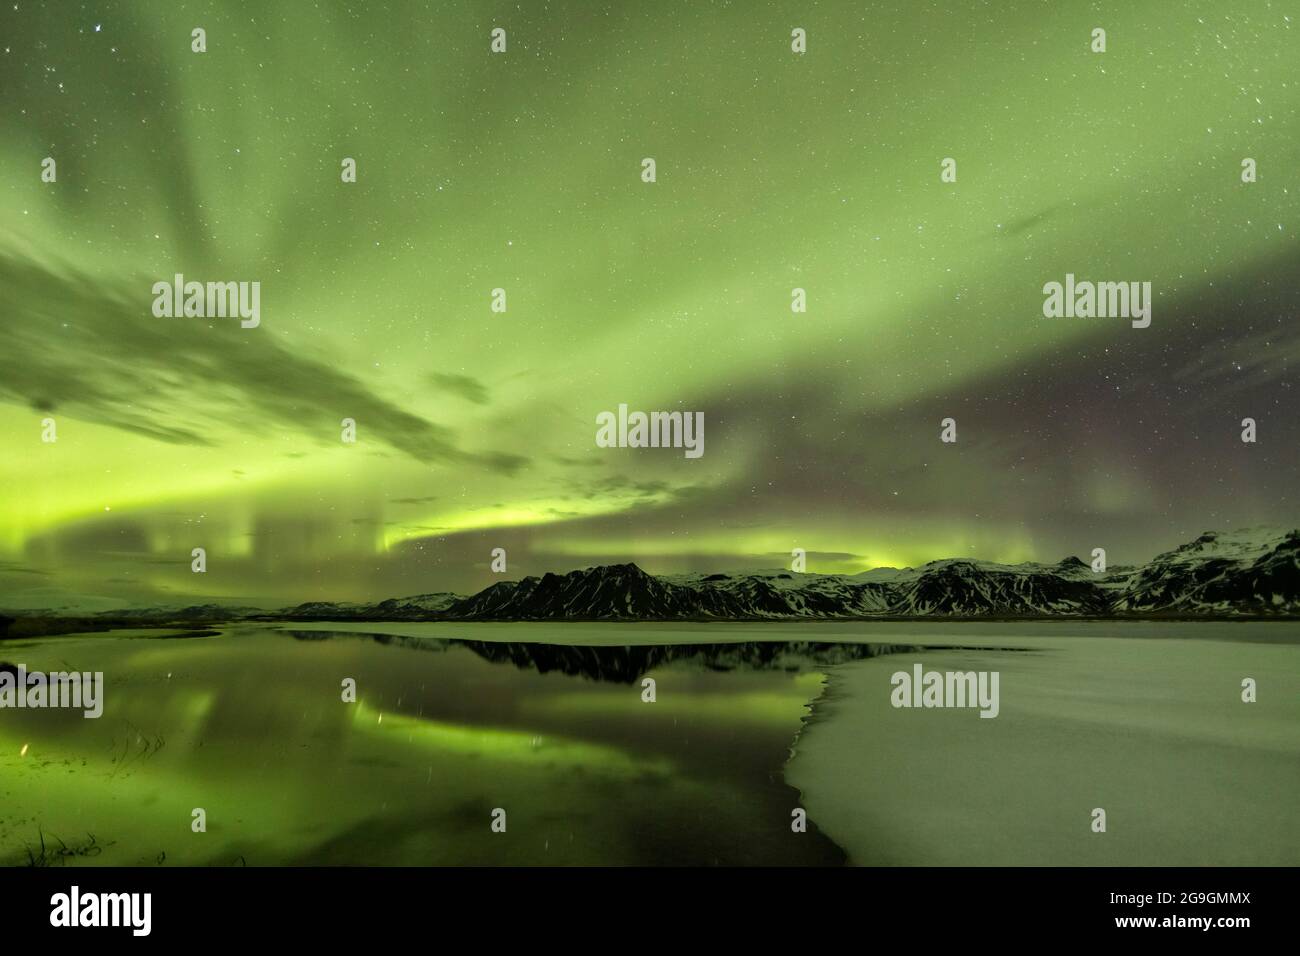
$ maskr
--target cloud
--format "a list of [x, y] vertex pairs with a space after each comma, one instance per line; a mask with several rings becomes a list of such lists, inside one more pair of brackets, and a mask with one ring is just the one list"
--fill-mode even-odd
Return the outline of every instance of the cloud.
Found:
[[23, 566], [10, 562], [0, 562], [0, 575], [15, 574], [22, 574], [51, 577], [54, 576], [52, 572], [47, 570]]
[[319, 444], [338, 440], [341, 419], [354, 418], [361, 438], [372, 437], [421, 462], [471, 465], [510, 475], [529, 462], [520, 454], [465, 451], [451, 429], [410, 413], [380, 398], [358, 379], [331, 366], [294, 353], [267, 326], [249, 331], [231, 319], [155, 318], [151, 313], [153, 279], [142, 276], [130, 282], [101, 282], [67, 268], [55, 269], [0, 249], [0, 315], [5, 315], [5, 348], [0, 353], [0, 400], [117, 428], [168, 443], [199, 446], [219, 444], [217, 436], [233, 427], [257, 433], [279, 427]]
[[1050, 206], [1038, 212], [997, 226], [994, 235], [999, 238], [1009, 238], [1029, 232], [1051, 219], [1057, 214], [1059, 206]]
[[485, 386], [477, 380], [468, 376], [438, 373], [433, 373], [428, 377], [432, 383], [438, 390], [457, 395], [475, 404], [486, 405], [489, 401], [489, 395]]

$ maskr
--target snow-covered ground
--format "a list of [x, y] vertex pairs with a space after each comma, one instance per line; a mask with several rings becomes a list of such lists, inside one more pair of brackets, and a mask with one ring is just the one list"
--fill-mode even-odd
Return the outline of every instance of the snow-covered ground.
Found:
[[[787, 767], [787, 781], [800, 790], [810, 817], [860, 865], [1298, 865], [1300, 856], [1300, 650], [1294, 625], [1151, 625], [1152, 638], [1113, 636], [1115, 625], [1079, 625], [1070, 631], [1093, 629], [1097, 637], [1060, 636], [1052, 627], [1012, 626], [963, 637], [961, 643], [1027, 648], [1031, 651], [941, 650], [886, 656], [836, 666]], [[982, 720], [975, 710], [893, 708], [890, 676], [919, 662], [929, 671], [1000, 671], [1000, 715]], [[1241, 681], [1249, 676], [1258, 682], [1258, 702], [1243, 703]], [[1106, 813], [1106, 833], [1092, 832], [1094, 809]], [[1178, 632], [1222, 639], [1182, 639]], [[938, 640], [953, 643], [949, 629]]]

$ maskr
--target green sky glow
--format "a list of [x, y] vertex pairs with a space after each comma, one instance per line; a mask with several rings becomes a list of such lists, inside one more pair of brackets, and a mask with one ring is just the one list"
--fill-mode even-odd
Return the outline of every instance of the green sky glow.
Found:
[[[1008, 561], [1051, 560], [1105, 545], [1114, 561], [1137, 561], [1209, 528], [1296, 523], [1297, 426], [1290, 368], [1300, 352], [1296, 323], [1300, 2], [891, 3], [571, 3], [326, 4], [21, 3], [0, 12], [0, 607], [105, 606], [135, 601], [356, 599], [487, 586], [491, 548], [507, 548], [510, 577], [607, 561], [636, 561], [652, 572], [772, 567], [805, 547], [810, 570], [841, 571], [967, 554]], [[1066, 275], [1154, 283], [1153, 323], [1043, 319], [1041, 286]], [[262, 324], [152, 317], [150, 285], [179, 272], [191, 279], [260, 281]], [[618, 407], [705, 412], [706, 454], [595, 447], [595, 415]], [[1261, 422], [1258, 446], [1237, 440], [1243, 416]], [[190, 574], [190, 548], [207, 548], [209, 572]], [[958, 444], [938, 442], [943, 417], [958, 419]], [[507, 53], [488, 52], [492, 27], [508, 30]], [[793, 287], [808, 290], [808, 314], [790, 313]], [[1240, 182], [1241, 158], [1257, 159], [1259, 182]], [[357, 159], [358, 183], [340, 182], [341, 158]], [[641, 158], [657, 159], [658, 182], [640, 182]], [[789, 51], [793, 27], [807, 29], [808, 53]], [[957, 159], [957, 183], [940, 182], [940, 160]], [[190, 30], [206, 28], [208, 52], [191, 53]], [[1088, 50], [1095, 26], [1107, 29], [1107, 53]], [[58, 160], [57, 183], [40, 181], [43, 157]], [[338, 440], [345, 417], [357, 420], [357, 444]], [[58, 443], [40, 442], [44, 417], [57, 420]], [[488, 310], [495, 287], [507, 289], [508, 312]]]

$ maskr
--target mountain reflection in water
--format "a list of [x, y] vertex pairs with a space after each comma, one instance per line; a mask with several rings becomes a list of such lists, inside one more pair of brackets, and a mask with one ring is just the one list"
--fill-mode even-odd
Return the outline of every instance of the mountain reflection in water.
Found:
[[380, 644], [441, 653], [456, 647], [464, 648], [493, 663], [513, 663], [517, 668], [545, 674], [554, 672], [606, 682], [633, 684], [649, 671], [670, 666], [694, 666], [711, 671], [781, 671], [799, 673], [886, 654], [920, 650], [909, 645], [774, 641], [731, 643], [603, 646], [540, 643], [479, 641], [451, 638], [431, 638], [352, 631], [292, 630], [284, 631], [298, 640], [315, 641], [342, 638], [370, 640]]

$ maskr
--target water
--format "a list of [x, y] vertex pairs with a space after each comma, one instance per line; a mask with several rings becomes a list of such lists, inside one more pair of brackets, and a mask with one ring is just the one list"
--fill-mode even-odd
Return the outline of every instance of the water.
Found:
[[[800, 802], [780, 774], [811, 701], [821, 690], [820, 661], [843, 661], [873, 653], [867, 646], [762, 644], [590, 647], [379, 636], [238, 626], [208, 636], [162, 639], [147, 631], [71, 636], [0, 645], [0, 658], [33, 670], [103, 671], [105, 712], [97, 721], [69, 711], [0, 710], [0, 859], [7, 863], [134, 865], [181, 864], [838, 864], [845, 856], [812, 825], [807, 833], [792, 833], [791, 812]], [[356, 680], [356, 703], [342, 701], [344, 678]], [[190, 829], [195, 807], [206, 813], [206, 833]], [[645, 676], [657, 682], [655, 702], [642, 701]], [[491, 830], [493, 810], [505, 810], [505, 833]]]
[[[1300, 862], [1295, 792], [1300, 785], [1300, 644], [1294, 624], [1071, 624], [870, 623], [693, 625], [395, 624], [220, 627], [204, 636], [160, 637], [158, 631], [129, 631], [0, 642], [0, 659], [36, 670], [103, 671], [105, 716], [87, 721], [78, 712], [0, 710], [0, 862], [18, 865], [402, 865], [1059, 863]], [[985, 721], [972, 711], [901, 711], [888, 706], [889, 675], [918, 661], [929, 667], [1001, 671], [1001, 715]], [[1111, 814], [1108, 834], [1091, 834], [1088, 813], [1099, 803]], [[1259, 681], [1259, 702], [1240, 703], [1241, 677]], [[792, 832], [791, 812], [807, 807], [808, 833]], [[345, 678], [356, 680], [356, 703], [341, 700]], [[655, 680], [656, 702], [643, 702], [643, 678]], [[191, 828], [195, 808], [205, 811], [206, 833]], [[505, 833], [490, 827], [497, 809], [505, 810]]]

